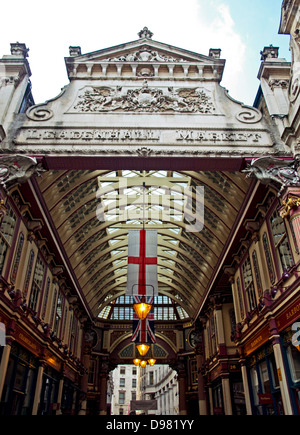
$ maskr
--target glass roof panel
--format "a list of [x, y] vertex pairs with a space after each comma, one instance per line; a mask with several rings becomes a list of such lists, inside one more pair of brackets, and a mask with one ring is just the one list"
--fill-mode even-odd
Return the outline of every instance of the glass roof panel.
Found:
[[[69, 256], [71, 265], [86, 298], [96, 310], [95, 317], [101, 312], [108, 316], [111, 311], [105, 308], [108, 301], [104, 301], [107, 295], [111, 298], [126, 289], [126, 264], [128, 244], [128, 230], [143, 228], [156, 229], [158, 233], [158, 259], [159, 289], [172, 298], [182, 302], [182, 309], [171, 310], [178, 320], [187, 313], [192, 314], [196, 307], [191, 307], [191, 300], [200, 300], [211, 278], [226, 241], [251, 181], [246, 179], [241, 182], [241, 174], [218, 172], [185, 172], [158, 170], [144, 171], [138, 170], [72, 171], [49, 172], [49, 181], [45, 180], [46, 174], [41, 180], [44, 198], [65, 249]], [[192, 197], [193, 214], [197, 206], [197, 199], [195, 191], [197, 186], [204, 186], [205, 207], [204, 212], [204, 228], [198, 233], [187, 231], [185, 218], [186, 192]], [[96, 213], [102, 205], [103, 215]]]

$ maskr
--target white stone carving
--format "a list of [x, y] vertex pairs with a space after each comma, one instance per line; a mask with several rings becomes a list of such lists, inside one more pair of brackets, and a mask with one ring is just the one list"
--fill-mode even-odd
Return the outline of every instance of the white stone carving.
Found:
[[183, 59], [165, 55], [155, 50], [152, 50], [148, 47], [142, 47], [137, 51], [119, 56], [119, 57], [105, 59], [103, 62], [187, 62]]
[[36, 175], [40, 175], [44, 170], [41, 165], [42, 164], [37, 163], [36, 159], [28, 156], [18, 155], [7, 155], [0, 158], [0, 183], [4, 188], [6, 190], [12, 187], [17, 184], [21, 184], [27, 181], [31, 176]]
[[250, 123], [250, 124], [254, 123], [258, 123], [262, 118], [262, 113], [257, 109], [253, 107], [243, 105], [241, 111], [236, 114], [236, 119], [241, 122], [244, 123]]
[[43, 107], [37, 106], [38, 105], [29, 108], [26, 114], [28, 118], [34, 121], [45, 121], [50, 119], [53, 115], [53, 111], [46, 107], [45, 107], [43, 103]]
[[147, 28], [149, 27], [144, 27], [138, 34], [139, 38], [146, 38], [151, 39], [153, 35], [153, 33]]
[[281, 79], [270, 79], [268, 83], [269, 87], [273, 90], [276, 88], [287, 89], [289, 86], [289, 80]]
[[280, 188], [280, 192], [286, 186], [300, 186], [300, 177], [299, 177], [297, 164], [294, 160], [289, 163], [283, 159], [272, 157], [262, 157], [257, 159], [253, 159], [251, 163], [243, 172], [247, 173], [247, 177], [255, 177], [263, 183], [261, 184], [270, 184]]
[[53, 117], [53, 111], [47, 107], [48, 103], [49, 103], [58, 99], [64, 94], [66, 88], [62, 88], [61, 92], [54, 98], [46, 101], [45, 103], [41, 103], [33, 106], [28, 109], [26, 113], [26, 116], [30, 119], [34, 121], [46, 121]]
[[124, 93], [121, 87], [112, 88], [106, 87], [87, 87], [82, 94], [79, 95], [78, 102], [74, 105], [74, 109], [80, 112], [92, 112], [94, 113], [116, 111], [117, 110], [128, 112], [175, 112], [213, 114], [215, 107], [209, 95], [201, 88], [185, 88], [175, 89], [170, 87], [166, 90], [148, 87], [147, 81], [141, 88], [129, 89]]

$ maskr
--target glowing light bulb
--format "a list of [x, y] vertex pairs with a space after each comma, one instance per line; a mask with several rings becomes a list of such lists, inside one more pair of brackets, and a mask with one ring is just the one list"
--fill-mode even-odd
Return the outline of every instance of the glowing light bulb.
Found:
[[148, 351], [150, 347], [149, 345], [145, 344], [141, 343], [143, 344], [140, 344], [136, 346], [140, 354], [140, 355], [145, 356]]

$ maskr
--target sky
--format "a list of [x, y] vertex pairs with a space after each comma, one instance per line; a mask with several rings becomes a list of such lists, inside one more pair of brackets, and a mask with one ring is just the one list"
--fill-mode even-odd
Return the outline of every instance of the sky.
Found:
[[245, 104], [252, 105], [259, 87], [257, 76], [260, 64], [260, 51], [266, 46], [272, 45], [279, 48], [279, 57], [290, 61], [289, 35], [278, 35], [280, 21], [282, 0], [149, 0], [53, 0], [45, 2], [38, 0], [15, 0], [11, 3], [4, 0], [1, 6], [0, 47], [0, 57], [10, 54], [10, 43], [18, 42], [25, 43], [29, 51], [29, 62], [31, 70], [32, 92], [36, 105], [57, 96], [68, 81], [64, 58], [69, 56], [69, 46], [80, 46], [82, 54], [104, 49], [138, 39], [138, 32], [146, 26], [154, 35], [151, 39], [208, 56], [209, 48], [221, 48], [221, 58], [227, 60], [221, 85], [227, 89], [231, 97]]

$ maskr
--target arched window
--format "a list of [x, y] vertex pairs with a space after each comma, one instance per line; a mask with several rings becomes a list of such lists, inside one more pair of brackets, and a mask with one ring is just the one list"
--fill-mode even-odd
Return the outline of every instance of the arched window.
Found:
[[242, 274], [243, 278], [244, 288], [247, 298], [248, 305], [249, 311], [253, 311], [256, 307], [257, 306], [256, 301], [255, 290], [254, 286], [252, 270], [251, 266], [250, 259], [251, 258], [247, 257], [242, 266]]
[[56, 312], [54, 322], [53, 332], [58, 336], [59, 336], [61, 322], [62, 314], [62, 296], [60, 290], [57, 297]]
[[50, 279], [48, 276], [46, 287], [44, 296], [43, 305], [41, 316], [42, 319], [44, 320], [46, 314], [46, 310], [49, 296], [50, 283]]
[[29, 256], [29, 258], [27, 268], [26, 275], [24, 283], [24, 293], [27, 294], [28, 292], [30, 281], [32, 271], [33, 267], [34, 257], [34, 252], [35, 251], [31, 250]]
[[263, 245], [266, 259], [267, 265], [270, 281], [273, 284], [275, 281], [275, 274], [272, 260], [269, 243], [268, 238], [266, 232], [263, 235]]
[[37, 306], [38, 300], [42, 290], [43, 280], [44, 278], [45, 266], [40, 256], [38, 256], [36, 262], [31, 290], [29, 302], [29, 308], [35, 311], [37, 310]]
[[236, 284], [237, 286], [237, 290], [239, 305], [241, 316], [241, 320], [243, 320], [245, 316], [244, 308], [244, 304], [243, 299], [241, 285], [240, 279], [238, 276]]
[[252, 258], [254, 270], [255, 279], [258, 293], [259, 297], [262, 297], [263, 295], [263, 291], [262, 286], [260, 273], [258, 261], [257, 256], [255, 249], [252, 254]]
[[13, 238], [16, 222], [16, 216], [11, 207], [7, 204], [6, 213], [3, 217], [0, 227], [0, 273], [2, 273], [7, 253], [11, 245]]
[[12, 268], [11, 271], [11, 283], [14, 284], [16, 280], [17, 273], [20, 261], [22, 251], [24, 243], [24, 234], [21, 232], [19, 235], [19, 237], [16, 250]]
[[271, 229], [274, 244], [282, 271], [291, 267], [294, 263], [287, 235], [285, 224], [282, 218], [279, 214], [277, 210], [275, 210], [270, 219]]

